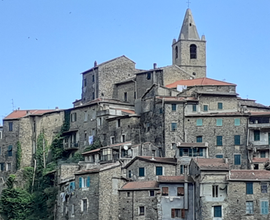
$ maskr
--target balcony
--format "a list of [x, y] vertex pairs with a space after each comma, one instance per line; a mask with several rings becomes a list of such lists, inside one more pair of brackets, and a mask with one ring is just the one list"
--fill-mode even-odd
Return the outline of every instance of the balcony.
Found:
[[67, 150], [77, 150], [79, 147], [79, 143], [77, 142], [75, 143], [64, 143], [64, 149]]
[[270, 131], [270, 123], [253, 123], [255, 124], [251, 123], [249, 125], [248, 123], [248, 128], [259, 129], [269, 129]]

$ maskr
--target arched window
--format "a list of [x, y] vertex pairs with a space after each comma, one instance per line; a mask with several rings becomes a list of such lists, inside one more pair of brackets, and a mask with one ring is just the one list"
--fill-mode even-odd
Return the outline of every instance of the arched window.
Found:
[[197, 59], [197, 46], [195, 44], [191, 44], [193, 45], [190, 45], [190, 59]]
[[178, 57], [178, 46], [176, 46], [175, 49], [175, 59], [179, 58]]

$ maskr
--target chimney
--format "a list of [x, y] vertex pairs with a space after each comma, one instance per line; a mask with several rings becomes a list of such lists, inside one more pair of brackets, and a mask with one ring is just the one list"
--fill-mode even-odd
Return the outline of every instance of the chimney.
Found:
[[154, 63], [153, 65], [153, 69], [156, 69], [157, 65], [157, 63]]
[[60, 108], [56, 107], [54, 108], [57, 110]]
[[97, 61], [94, 62], [94, 67], [97, 67]]

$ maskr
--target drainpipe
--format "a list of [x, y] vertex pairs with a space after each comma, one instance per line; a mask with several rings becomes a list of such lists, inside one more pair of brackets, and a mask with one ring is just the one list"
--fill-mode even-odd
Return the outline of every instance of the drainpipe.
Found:
[[[165, 129], [164, 125], [165, 121], [165, 111], [164, 104], [165, 106], [164, 102], [164, 98], [162, 98], [162, 108], [163, 118], [162, 127], [163, 135], [162, 133], [163, 140], [164, 150], [165, 148]], [[165, 156], [165, 153], [164, 154]]]
[[136, 191], [133, 191], [132, 194], [132, 220], [134, 219], [134, 192]]

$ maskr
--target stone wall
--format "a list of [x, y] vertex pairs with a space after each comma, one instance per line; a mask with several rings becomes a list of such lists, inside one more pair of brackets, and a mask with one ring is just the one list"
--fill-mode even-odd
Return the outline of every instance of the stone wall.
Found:
[[[123, 102], [126, 102], [134, 104], [135, 99], [136, 99], [135, 95], [137, 95], [136, 82], [134, 81], [129, 81], [124, 83], [118, 84], [116, 84], [114, 88], [114, 94], [113, 98], [117, 99]], [[125, 93], [127, 93], [126, 98], [125, 100]]]

